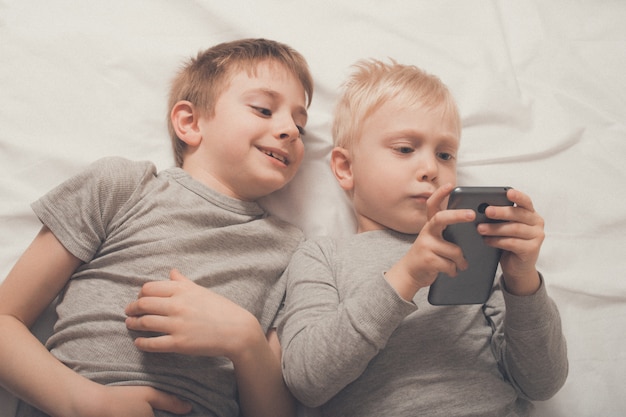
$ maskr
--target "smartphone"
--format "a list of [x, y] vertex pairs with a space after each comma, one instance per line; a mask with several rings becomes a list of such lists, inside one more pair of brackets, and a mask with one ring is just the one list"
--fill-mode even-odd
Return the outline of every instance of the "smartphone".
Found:
[[476, 228], [479, 223], [493, 223], [499, 220], [488, 219], [485, 214], [485, 209], [489, 206], [512, 206], [513, 204], [506, 196], [507, 191], [512, 187], [501, 186], [497, 187], [457, 187], [451, 192], [448, 202], [448, 209], [473, 209], [476, 213], [475, 221], [450, 225], [443, 231], [443, 238], [460, 246], [469, 266], [465, 271], [459, 271], [456, 277], [451, 277], [444, 273], [440, 273], [429, 289], [428, 300], [431, 305], [484, 304], [490, 295], [501, 253], [500, 249], [490, 247], [485, 244], [481, 235], [477, 232]]

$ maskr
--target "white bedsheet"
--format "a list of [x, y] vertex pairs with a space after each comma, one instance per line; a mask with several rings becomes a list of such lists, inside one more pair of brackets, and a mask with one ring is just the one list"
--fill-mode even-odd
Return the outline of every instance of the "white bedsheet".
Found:
[[[161, 169], [172, 165], [165, 123], [167, 85], [182, 60], [218, 42], [244, 37], [266, 37], [289, 43], [307, 57], [317, 85], [307, 129], [307, 156], [299, 176], [284, 190], [266, 201], [272, 210], [301, 226], [309, 235], [353, 233], [352, 212], [328, 169], [331, 114], [338, 87], [356, 59], [371, 57], [415, 64], [440, 76], [451, 88], [460, 105], [464, 128], [459, 168], [462, 185], [510, 185], [529, 193], [546, 221], [547, 236], [539, 263], [551, 294], [560, 307], [569, 349], [570, 373], [566, 386], [551, 400], [537, 404], [536, 417], [626, 416], [626, 197], [626, 2], [609, 0], [493, 1], [340, 0], [174, 1], [132, 0], [86, 1], [0, 0], [0, 280], [4, 277], [40, 227], [28, 205], [52, 187], [103, 155], [153, 160]], [[0, 417], [11, 416], [14, 399], [0, 389]]]

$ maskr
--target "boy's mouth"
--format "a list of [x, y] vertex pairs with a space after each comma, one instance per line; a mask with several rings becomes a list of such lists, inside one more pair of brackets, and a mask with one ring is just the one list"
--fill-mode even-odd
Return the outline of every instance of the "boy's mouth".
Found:
[[262, 152], [271, 157], [278, 160], [279, 161], [286, 165], [289, 165], [289, 161], [285, 155], [282, 155], [274, 151], [269, 150], [265, 149], [260, 149]]

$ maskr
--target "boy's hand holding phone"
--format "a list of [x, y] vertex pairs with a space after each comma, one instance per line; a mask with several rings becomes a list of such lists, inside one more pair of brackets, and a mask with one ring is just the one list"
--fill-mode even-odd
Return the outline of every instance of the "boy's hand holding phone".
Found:
[[488, 245], [484, 238], [477, 230], [480, 224], [499, 223], [506, 220], [488, 218], [486, 212], [487, 208], [495, 206], [511, 206], [515, 204], [507, 198], [507, 193], [510, 187], [457, 187], [450, 193], [447, 207], [449, 211], [456, 212], [470, 209], [475, 215], [474, 221], [449, 225], [441, 234], [444, 239], [460, 247], [468, 264], [468, 268], [454, 275], [442, 271], [429, 289], [428, 300], [432, 305], [482, 304], [486, 302], [491, 293], [498, 264], [502, 252], [500, 248]]
[[515, 207], [501, 207], [491, 206], [486, 209], [485, 213], [490, 219], [507, 221], [502, 223], [481, 223], [476, 230], [484, 237], [486, 244], [503, 250], [500, 261], [507, 291], [516, 295], [531, 295], [540, 287], [540, 280], [536, 265], [542, 243], [545, 237], [543, 218], [535, 210], [531, 198], [518, 190], [510, 189], [507, 193], [507, 198], [514, 203]]
[[[440, 209], [443, 203], [453, 190], [453, 186], [445, 185], [436, 190], [428, 200], [428, 219], [408, 252], [384, 275], [403, 299], [411, 300], [419, 289], [430, 286], [429, 301], [434, 304], [484, 303], [490, 292], [499, 259], [501, 265], [507, 290], [514, 295], [530, 295], [539, 288], [541, 282], [535, 266], [544, 237], [543, 220], [535, 211], [531, 199], [522, 192], [506, 187], [466, 187], [462, 190], [456, 189], [453, 196], [456, 202], [451, 202], [447, 210]], [[453, 225], [457, 229], [455, 238], [448, 240], [444, 239], [446, 228]], [[446, 275], [447, 284], [435, 281], [441, 273]], [[473, 266], [477, 274], [466, 275]], [[473, 261], [468, 265], [468, 257]], [[483, 205], [482, 201], [492, 202]]]
[[475, 213], [471, 210], [441, 210], [443, 203], [453, 189], [453, 185], [449, 184], [437, 189], [427, 201], [428, 218], [408, 252], [385, 274], [386, 278], [402, 298], [408, 301], [412, 300], [419, 289], [430, 286], [441, 271], [455, 277], [459, 270], [467, 269], [468, 265], [460, 247], [443, 239], [442, 234], [448, 225], [459, 223], [470, 222], [475, 219]]

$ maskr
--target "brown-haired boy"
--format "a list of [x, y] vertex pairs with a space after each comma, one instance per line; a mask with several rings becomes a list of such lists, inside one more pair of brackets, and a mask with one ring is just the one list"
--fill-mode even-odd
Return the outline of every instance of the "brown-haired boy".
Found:
[[[278, 341], [270, 327], [283, 293], [279, 278], [294, 249], [304, 239], [300, 230], [266, 213], [256, 200], [283, 187], [294, 177], [304, 155], [302, 135], [313, 90], [312, 80], [304, 57], [286, 45], [263, 39], [248, 39], [216, 45], [189, 62], [173, 83], [170, 105], [170, 127], [178, 167], [158, 172], [152, 163], [105, 157], [32, 204], [44, 227], [0, 286], [0, 384], [24, 400], [17, 415], [85, 416], [156, 416], [187, 413], [192, 416], [291, 415], [294, 404], [281, 378]], [[28, 330], [45, 307], [60, 294], [55, 331], [44, 347]]]

